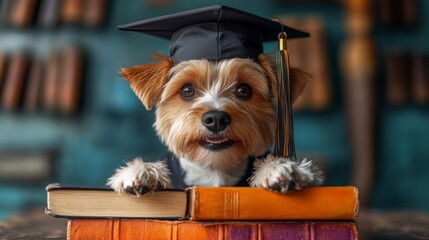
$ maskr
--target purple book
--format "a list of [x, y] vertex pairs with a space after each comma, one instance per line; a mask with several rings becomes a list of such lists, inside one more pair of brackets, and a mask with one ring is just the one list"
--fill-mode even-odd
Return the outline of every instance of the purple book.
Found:
[[251, 224], [253, 223], [235, 224], [224, 224], [224, 239], [250, 239], [289, 240], [293, 240], [297, 239], [308, 240], [332, 240], [336, 239], [347, 240], [357, 240], [357, 225], [353, 222], [292, 222], [286, 223], [259, 223]]

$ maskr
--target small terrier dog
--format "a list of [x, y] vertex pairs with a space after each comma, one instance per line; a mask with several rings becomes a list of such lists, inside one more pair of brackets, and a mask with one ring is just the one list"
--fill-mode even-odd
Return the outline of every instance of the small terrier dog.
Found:
[[[171, 187], [202, 186], [232, 186], [243, 185], [261, 187], [283, 193], [322, 183], [322, 174], [318, 167], [307, 159], [297, 161], [285, 158], [278, 158], [267, 154], [274, 138], [276, 125], [276, 99], [277, 88], [275, 71], [271, 60], [266, 54], [261, 54], [255, 59], [232, 58], [217, 62], [206, 60], [190, 60], [174, 65], [172, 58], [162, 55], [156, 55], [153, 63], [121, 69], [120, 74], [129, 82], [132, 89], [148, 110], [156, 105], [156, 119], [154, 126], [158, 135], [171, 153], [167, 160], [150, 163], [137, 158], [129, 162], [123, 167], [117, 169], [115, 174], [109, 178], [107, 183], [118, 193], [129, 192], [138, 196], [145, 193]], [[306, 72], [291, 68], [291, 101], [295, 101], [302, 92], [310, 77]]]

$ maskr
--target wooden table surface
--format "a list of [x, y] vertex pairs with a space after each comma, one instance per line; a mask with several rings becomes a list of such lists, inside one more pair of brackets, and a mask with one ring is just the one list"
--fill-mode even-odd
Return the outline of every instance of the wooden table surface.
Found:
[[[414, 240], [429, 239], [429, 215], [417, 212], [408, 212], [389, 212], [385, 213], [369, 212], [361, 212], [358, 220], [359, 228], [359, 239], [362, 240]], [[13, 239], [66, 239], [67, 227], [67, 220], [65, 219], [51, 217], [44, 214], [44, 210], [37, 209], [24, 214], [12, 217], [5, 221], [0, 221], [0, 240]]]
[[62, 239], [62, 240], [66, 239], [67, 227], [67, 219], [56, 218], [49, 216], [44, 213], [44, 209], [35, 209], [25, 214], [19, 215], [10, 218], [5, 221], [0, 221], [0, 240], [13, 239]]

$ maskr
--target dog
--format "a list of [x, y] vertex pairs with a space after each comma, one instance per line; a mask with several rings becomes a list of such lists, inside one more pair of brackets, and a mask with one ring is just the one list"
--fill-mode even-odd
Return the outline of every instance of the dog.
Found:
[[[150, 163], [137, 158], [116, 170], [106, 183], [118, 193], [130, 192], [139, 196], [146, 193], [172, 187], [179, 188], [190, 186], [247, 186], [260, 187], [283, 193], [302, 189], [309, 186], [321, 184], [323, 180], [322, 172], [313, 162], [306, 159], [298, 160], [274, 157], [268, 153], [274, 138], [276, 127], [276, 109], [277, 87], [274, 63], [267, 54], [262, 53], [255, 59], [233, 58], [215, 62], [204, 59], [183, 61], [175, 66], [172, 58], [162, 55], [154, 55], [154, 62], [121, 69], [120, 75], [129, 82], [132, 89], [147, 109], [156, 108], [156, 119], [154, 127], [161, 140], [168, 148], [171, 153], [167, 160]], [[290, 75], [291, 83], [291, 102], [296, 100], [311, 77], [310, 74], [291, 67]]]

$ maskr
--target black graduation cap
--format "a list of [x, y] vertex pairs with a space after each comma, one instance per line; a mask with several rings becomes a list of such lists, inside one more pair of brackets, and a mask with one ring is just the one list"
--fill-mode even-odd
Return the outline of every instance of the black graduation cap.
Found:
[[308, 37], [309, 34], [283, 25], [278, 22], [236, 9], [229, 7], [216, 5], [144, 20], [124, 25], [117, 27], [121, 30], [141, 32], [169, 39], [171, 39], [170, 48], [170, 55], [174, 60], [176, 64], [186, 60], [199, 59], [208, 59], [216, 61], [231, 58], [250, 58], [255, 59], [259, 54], [263, 52], [263, 42], [277, 40], [280, 32], [286, 32], [288, 39], [304, 37]]

